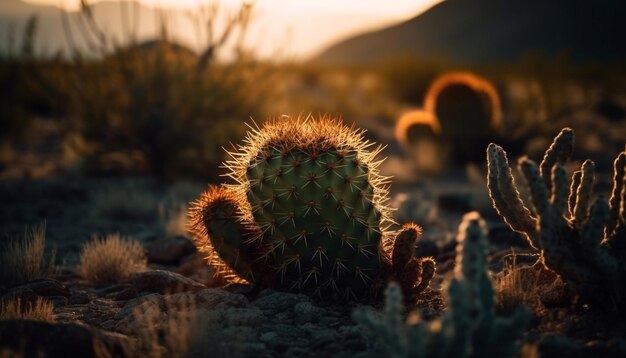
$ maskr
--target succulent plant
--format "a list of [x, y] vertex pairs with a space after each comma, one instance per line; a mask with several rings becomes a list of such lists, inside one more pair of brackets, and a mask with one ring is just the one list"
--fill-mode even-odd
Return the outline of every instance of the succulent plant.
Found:
[[413, 296], [426, 288], [434, 273], [434, 262], [431, 258], [419, 259], [412, 256], [422, 229], [413, 224], [405, 225], [397, 237], [388, 231], [391, 222], [390, 209], [386, 204], [389, 178], [380, 175], [377, 168], [382, 161], [376, 158], [382, 148], [369, 149], [374, 144], [363, 139], [363, 131], [342, 125], [339, 120], [328, 117], [312, 118], [287, 118], [267, 122], [262, 128], [251, 128], [243, 144], [230, 153], [232, 160], [226, 162], [227, 175], [237, 183], [210, 188], [190, 208], [190, 228], [201, 251], [207, 253], [212, 264], [220, 268], [221, 273], [233, 280], [243, 279], [259, 286], [320, 296], [353, 299], [375, 296], [390, 278], [399, 280], [408, 295]]
[[471, 212], [464, 216], [457, 235], [457, 253], [454, 277], [448, 284], [445, 295], [447, 309], [439, 318], [426, 322], [417, 311], [411, 312], [406, 320], [403, 319], [402, 291], [395, 283], [389, 285], [385, 293], [385, 306], [382, 315], [367, 309], [356, 310], [353, 315], [356, 321], [374, 334], [373, 343], [379, 345], [389, 357], [509, 357], [516, 356], [518, 341], [527, 325], [531, 315], [524, 309], [517, 309], [508, 317], [496, 316], [494, 310], [494, 289], [488, 273], [486, 256], [487, 242], [486, 224], [477, 212]]
[[530, 245], [541, 253], [540, 260], [548, 268], [559, 274], [572, 290], [582, 295], [587, 300], [601, 299], [604, 303], [617, 302], [624, 297], [626, 282], [626, 266], [624, 262], [626, 255], [626, 188], [624, 184], [626, 160], [626, 152], [620, 153], [614, 163], [613, 186], [610, 201], [599, 195], [591, 206], [593, 190], [595, 164], [590, 160], [584, 161], [580, 170], [575, 172], [570, 179], [565, 168], [567, 161], [571, 158], [574, 146], [574, 131], [565, 127], [545, 153], [543, 160], [539, 165], [524, 156], [519, 162], [519, 167], [529, 187], [532, 210], [522, 201], [509, 166], [506, 151], [493, 143], [487, 147], [488, 163], [488, 188], [495, 208], [513, 230], [525, 235]]

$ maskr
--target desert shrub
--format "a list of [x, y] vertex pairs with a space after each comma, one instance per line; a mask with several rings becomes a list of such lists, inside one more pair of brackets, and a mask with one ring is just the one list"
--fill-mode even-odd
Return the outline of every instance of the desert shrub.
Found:
[[143, 247], [139, 242], [132, 240], [125, 240], [121, 238], [119, 234], [112, 234], [102, 238], [93, 237], [91, 241], [85, 244], [81, 253], [79, 260], [78, 272], [86, 280], [96, 285], [116, 283], [128, 279], [133, 273], [144, 270], [147, 262]]
[[9, 320], [16, 319], [33, 320], [50, 322], [54, 322], [56, 318], [53, 311], [54, 307], [50, 302], [39, 296], [34, 302], [23, 303], [20, 298], [8, 300], [0, 304], [0, 320]]
[[40, 277], [49, 275], [54, 268], [54, 255], [48, 260], [48, 269], [46, 270], [46, 263], [44, 259], [45, 235], [46, 225], [43, 223], [35, 226], [31, 230], [27, 229], [23, 238], [14, 238], [9, 240], [5, 243], [0, 244], [0, 285], [4, 284], [13, 285], [21, 283]]
[[[101, 30], [103, 38], [88, 39], [105, 57], [93, 60], [78, 54], [74, 59], [74, 77], [76, 84], [72, 104], [73, 119], [68, 122], [88, 145], [81, 148], [88, 171], [97, 172], [106, 166], [107, 155], [114, 153], [134, 158], [127, 168], [162, 177], [189, 175], [213, 178], [218, 163], [224, 159], [220, 147], [227, 139], [238, 137], [243, 129], [242, 122], [259, 114], [266, 95], [270, 92], [264, 65], [254, 61], [241, 47], [251, 10], [250, 5], [242, 5], [237, 15], [225, 20], [227, 26], [222, 32], [212, 29], [204, 51], [198, 55], [191, 50], [168, 39], [166, 25], [158, 39], [141, 43], [133, 41], [126, 45], [109, 45], [114, 42]], [[238, 33], [234, 60], [228, 63], [218, 62], [216, 55], [234, 35]], [[87, 1], [83, 2], [83, 19], [93, 27], [98, 28]], [[221, 16], [216, 10], [210, 12], [208, 24], [213, 24]]]

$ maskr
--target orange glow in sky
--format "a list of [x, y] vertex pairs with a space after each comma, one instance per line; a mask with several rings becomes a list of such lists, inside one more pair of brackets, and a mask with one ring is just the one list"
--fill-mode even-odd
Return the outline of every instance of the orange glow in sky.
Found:
[[[248, 33], [248, 42], [257, 49], [260, 56], [273, 56], [279, 51], [288, 58], [303, 58], [314, 55], [323, 49], [341, 39], [364, 32], [380, 28], [409, 19], [426, 10], [442, 0], [218, 0], [222, 9], [231, 10], [237, 9], [243, 2], [254, 4], [253, 20]], [[216, 0], [138, 0], [144, 6], [184, 9], [191, 9], [214, 2]], [[22, 0], [31, 3], [53, 6], [61, 6], [67, 10], [75, 10], [79, 9], [80, 0]], [[107, 0], [92, 0], [87, 3], [93, 3]]]

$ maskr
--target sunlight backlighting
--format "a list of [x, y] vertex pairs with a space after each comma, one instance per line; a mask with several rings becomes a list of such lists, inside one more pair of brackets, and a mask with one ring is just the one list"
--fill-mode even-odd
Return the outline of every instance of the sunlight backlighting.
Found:
[[437, 98], [442, 91], [449, 86], [454, 85], [466, 85], [478, 93], [486, 95], [490, 102], [491, 106], [491, 116], [490, 120], [492, 129], [500, 129], [502, 113], [500, 98], [494, 86], [489, 81], [470, 72], [451, 72], [438, 77], [431, 85], [425, 96], [424, 103], [425, 110], [432, 113], [436, 113]]
[[423, 125], [431, 129], [432, 133], [436, 135], [441, 135], [441, 127], [437, 119], [433, 113], [425, 110], [412, 110], [402, 115], [398, 120], [395, 127], [395, 136], [397, 141], [403, 146], [408, 147], [409, 143], [408, 133], [410, 128], [414, 126]]

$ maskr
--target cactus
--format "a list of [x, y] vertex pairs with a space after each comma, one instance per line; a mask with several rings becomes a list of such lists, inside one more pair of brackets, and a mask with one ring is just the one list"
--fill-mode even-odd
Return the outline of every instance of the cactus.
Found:
[[236, 184], [210, 188], [190, 209], [190, 228], [200, 249], [208, 254], [210, 262], [234, 280], [243, 279], [259, 286], [326, 297], [341, 297], [354, 300], [374, 296], [388, 279], [395, 278], [401, 282], [406, 294], [412, 297], [427, 287], [434, 273], [434, 262], [431, 258], [419, 259], [412, 256], [422, 229], [413, 224], [405, 225], [397, 239], [387, 231], [390, 224], [390, 208], [386, 205], [389, 178], [380, 175], [377, 168], [382, 161], [375, 158], [382, 148], [368, 150], [373, 144], [363, 139], [363, 132], [350, 128], [331, 118], [287, 118], [268, 122], [261, 128], [252, 128], [242, 145], [230, 154], [232, 160], [226, 162], [227, 174]]
[[614, 163], [613, 187], [610, 201], [599, 195], [591, 206], [595, 164], [587, 159], [573, 175], [570, 184], [565, 165], [572, 155], [574, 144], [574, 131], [565, 127], [546, 151], [540, 166], [528, 158], [520, 158], [519, 167], [528, 185], [533, 210], [529, 209], [521, 198], [511, 172], [505, 150], [492, 143], [487, 147], [488, 165], [488, 188], [495, 208], [513, 230], [525, 235], [530, 245], [541, 253], [540, 260], [548, 268], [558, 273], [571, 289], [588, 301], [606, 298], [613, 300], [623, 296], [626, 285], [626, 266], [623, 261], [626, 256], [626, 189], [624, 184], [626, 152], [620, 153]]
[[516, 342], [520, 337], [529, 320], [528, 311], [521, 309], [517, 310], [509, 317], [499, 317], [494, 315], [494, 290], [487, 271], [486, 254], [486, 226], [484, 221], [476, 211], [465, 215], [457, 236], [457, 260], [454, 279], [448, 284], [445, 297], [447, 309], [440, 318], [426, 323], [417, 312], [411, 312], [406, 322], [402, 319], [404, 310], [399, 286], [393, 283], [389, 285], [386, 291], [385, 306], [382, 317], [372, 311], [358, 310], [354, 312], [354, 318], [362, 325], [374, 333], [374, 340], [384, 348], [387, 356], [398, 357], [510, 357], [516, 354]]

